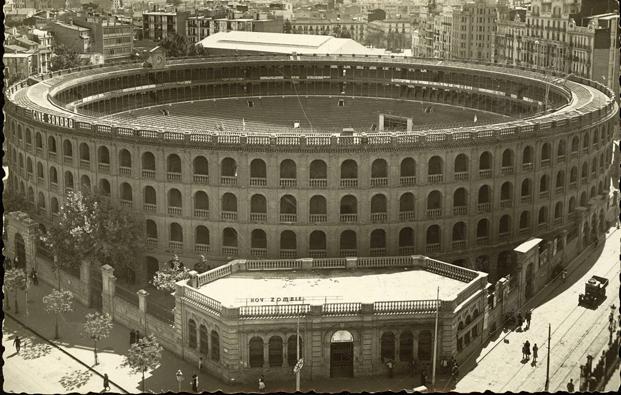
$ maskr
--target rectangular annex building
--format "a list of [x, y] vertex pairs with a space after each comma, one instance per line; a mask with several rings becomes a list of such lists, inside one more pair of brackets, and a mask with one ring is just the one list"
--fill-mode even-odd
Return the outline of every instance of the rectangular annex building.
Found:
[[201, 274], [193, 271], [189, 280], [177, 282], [175, 314], [175, 325], [182, 343], [184, 359], [196, 362], [201, 355], [209, 372], [227, 381], [254, 382], [262, 375], [271, 381], [292, 377], [297, 358], [296, 334], [299, 329], [300, 356], [304, 361], [301, 377], [306, 380], [334, 377], [354, 377], [386, 374], [386, 361], [392, 360], [396, 374], [410, 371], [413, 362], [430, 370], [432, 364], [436, 310], [439, 316], [437, 360], [440, 367], [453, 356], [460, 361], [481, 346], [485, 306], [487, 302], [487, 274], [438, 261], [424, 256], [298, 259], [294, 260], [236, 260]]

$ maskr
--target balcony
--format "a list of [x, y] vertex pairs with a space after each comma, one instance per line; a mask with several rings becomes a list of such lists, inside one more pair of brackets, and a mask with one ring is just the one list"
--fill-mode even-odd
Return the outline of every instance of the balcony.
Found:
[[172, 172], [167, 172], [167, 181], [172, 182], [180, 182], [182, 179], [182, 173]]
[[374, 177], [376, 178], [371, 178], [371, 187], [376, 187], [387, 186], [388, 184], [388, 178], [384, 177]]
[[48, 159], [54, 161], [56, 161], [57, 156], [56, 153], [57, 152], [48, 152]]
[[68, 193], [73, 193], [74, 191], [73, 187], [65, 187], [65, 192], [64, 190], [65, 195], [70, 194]]
[[282, 259], [293, 259], [297, 258], [297, 250], [293, 249], [281, 249], [279, 253], [279, 257]]
[[326, 179], [313, 178], [309, 179], [309, 187], [314, 188], [327, 188], [327, 179]]
[[358, 252], [357, 249], [341, 249], [340, 252], [340, 257], [354, 257], [358, 256]]
[[72, 165], [73, 163], [73, 157], [68, 155], [65, 155], [63, 160], [64, 164], [68, 165]]
[[221, 176], [220, 181], [221, 185], [236, 185], [237, 183], [237, 177], [235, 176]]
[[251, 256], [253, 256], [255, 258], [266, 258], [267, 256], [267, 249], [265, 248], [251, 248]]
[[503, 209], [512, 208], [513, 204], [511, 199], [500, 200], [500, 207]]
[[511, 234], [509, 233], [511, 232], [501, 232], [503, 233], [499, 233], [498, 238], [499, 241], [505, 241], [509, 239]]
[[522, 169], [525, 171], [531, 171], [533, 168], [533, 164], [532, 162], [530, 163], [523, 163], [522, 165]]
[[183, 242], [181, 241], [169, 241], [168, 246], [169, 244], [169, 249], [176, 250], [182, 250], [183, 248]]
[[119, 174], [123, 176], [131, 176], [132, 172], [132, 171], [131, 167], [119, 167]]
[[145, 203], [143, 205], [143, 210], [146, 212], [156, 212], [156, 206], [155, 204]]
[[438, 208], [434, 209], [427, 209], [426, 212], [426, 216], [429, 218], [434, 218], [441, 217], [442, 213], [442, 209], [441, 208]]
[[442, 174], [435, 174], [433, 175], [428, 175], [428, 183], [433, 184], [435, 184], [442, 183], [444, 179], [444, 175]]
[[582, 153], [584, 154], [588, 154], [589, 150], [589, 149], [588, 145], [587, 147], [583, 147], [582, 149]]
[[577, 182], [574, 181], [569, 183], [569, 188], [572, 189], [577, 189]]
[[343, 223], [353, 223], [357, 221], [357, 214], [340, 214], [340, 222]]
[[373, 257], [386, 256], [386, 248], [370, 248], [370, 256]]
[[37, 177], [37, 184], [42, 185], [40, 184], [44, 184], [45, 181], [43, 177]]
[[354, 178], [350, 178], [352, 179], [341, 179], [340, 182], [340, 187], [343, 188], [357, 188], [358, 186], [358, 179]]
[[401, 211], [399, 214], [399, 220], [403, 221], [407, 221], [414, 220], [415, 218], [415, 211], [413, 210], [409, 211]]
[[297, 222], [297, 214], [285, 214], [281, 213], [280, 216], [280, 223], [293, 223]]
[[477, 206], [478, 211], [479, 213], [483, 213], [490, 212], [491, 210], [491, 203], [479, 203]]
[[101, 172], [105, 173], [109, 173], [110, 171], [110, 164], [108, 163], [98, 163], [98, 170]]
[[57, 193], [58, 191], [58, 187], [57, 183], [55, 183], [51, 182], [50, 185], [50, 190], [53, 192]]
[[467, 172], [456, 172], [454, 176], [455, 180], [458, 181], [467, 181], [469, 178], [469, 173]]
[[555, 226], [559, 226], [563, 224], [563, 218], [561, 217], [557, 218], [555, 218], [553, 222], [554, 227]]
[[312, 223], [323, 223], [327, 222], [327, 214], [310, 214], [309, 217], [309, 222]]
[[125, 200], [121, 199], [120, 202], [121, 207], [132, 208], [133, 204], [132, 201], [128, 200]]
[[521, 200], [520, 198], [522, 204], [531, 204], [532, 202], [532, 196], [528, 195], [526, 196], [521, 196]]
[[560, 195], [564, 194], [565, 188], [562, 186], [555, 188], [555, 193], [556, 195]]
[[157, 238], [153, 238], [147, 237], [146, 240], [146, 247], [149, 248], [157, 248], [158, 244], [158, 240]]
[[399, 255], [403, 255], [401, 256], [407, 255], [411, 255], [415, 254], [415, 248], [412, 246], [407, 246], [403, 247], [399, 247]]
[[221, 219], [225, 221], [236, 221], [237, 219], [237, 211], [222, 211], [221, 214]]
[[36, 147], [35, 151], [37, 156], [41, 157], [43, 153], [43, 151], [42, 147]]
[[565, 162], [565, 157], [566, 159], [565, 155], [560, 155], [558, 156], [557, 157], [557, 162], [561, 163], [564, 162]]
[[267, 180], [266, 178], [252, 177], [250, 179], [250, 185], [253, 186], [266, 186], [267, 184]]
[[205, 185], [209, 184], [209, 176], [207, 175], [194, 174], [193, 177], [193, 182], [197, 184], [203, 184]]
[[573, 159], [577, 159], [579, 156], [579, 151], [572, 151], [570, 155], [570, 157], [573, 161]]
[[280, 181], [280, 187], [283, 188], [295, 188], [297, 185], [297, 180], [294, 178], [281, 178]]
[[546, 222], [542, 223], [539, 223], [537, 226], [537, 231], [543, 231], [547, 230], [548, 226], [548, 223]]
[[520, 228], [519, 231], [520, 236], [522, 236], [526, 235], [530, 233], [530, 226], [525, 228]]
[[549, 159], [542, 159], [541, 162], [541, 167], [544, 168], [549, 167], [551, 164], [551, 160]]
[[143, 169], [142, 172], [142, 176], [143, 178], [154, 179], [155, 177], [155, 170], [145, 169]]
[[209, 253], [210, 249], [210, 245], [208, 244], [206, 244], [196, 243], [194, 249], [195, 252], [198, 253]]
[[250, 216], [250, 221], [253, 222], [259, 223], [263, 223], [267, 221], [267, 214], [265, 213], [252, 213], [251, 211]]
[[209, 216], [209, 210], [207, 209], [194, 209], [194, 216], [197, 217], [204, 218], [208, 218]]
[[400, 177], [400, 182], [401, 186], [412, 186], [416, 184], [416, 177], [414, 176], [407, 176], [403, 177]]
[[168, 214], [170, 215], [181, 216], [182, 214], [182, 207], [173, 207], [169, 206], [168, 209]]
[[452, 243], [452, 248], [455, 250], [462, 250], [466, 248], [467, 244], [466, 240], [454, 240]]
[[551, 196], [550, 195], [549, 191], [543, 191], [539, 193], [539, 198], [542, 199], [547, 199]]
[[505, 176], [509, 175], [513, 175], [514, 171], [514, 170], [513, 166], [509, 166], [507, 167], [501, 167], [501, 174]]
[[479, 177], [482, 178], [491, 178], [492, 176], [492, 170], [490, 169], [483, 169], [479, 170]]
[[327, 257], [327, 251], [324, 249], [309, 249], [309, 257], [314, 258], [323, 258]]
[[432, 244], [427, 244], [426, 248], [426, 252], [429, 253], [433, 253], [440, 252], [441, 248], [441, 244], [439, 243], [430, 243]]
[[238, 249], [237, 247], [233, 247], [223, 246], [221, 250], [222, 251], [222, 255], [229, 257], [234, 257], [238, 255]]
[[90, 170], [90, 161], [88, 160], [81, 159], [80, 162], [80, 167], [81, 169]]
[[378, 213], [371, 213], [371, 214], [370, 218], [372, 223], [385, 223], [387, 220], [387, 213], [385, 212], [380, 212]]

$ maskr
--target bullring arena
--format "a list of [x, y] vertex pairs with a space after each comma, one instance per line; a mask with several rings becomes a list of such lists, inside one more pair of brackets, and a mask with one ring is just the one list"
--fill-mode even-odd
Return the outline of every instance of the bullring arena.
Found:
[[272, 259], [423, 255], [487, 273], [492, 281], [512, 271], [512, 248], [535, 235], [559, 250], [576, 239], [577, 249], [604, 233], [618, 108], [612, 92], [597, 82], [574, 77], [545, 77], [532, 71], [433, 60], [361, 56], [287, 56], [273, 55], [170, 60], [161, 69], [146, 68], [140, 63], [50, 73], [8, 88], [5, 108], [10, 190], [24, 194], [36, 208], [42, 225], [58, 213], [65, 190], [98, 190], [119, 204], [144, 215], [148, 240], [144, 263], [137, 268], [139, 278], [148, 279], [173, 252], [193, 262], [200, 255], [220, 264], [235, 258]]

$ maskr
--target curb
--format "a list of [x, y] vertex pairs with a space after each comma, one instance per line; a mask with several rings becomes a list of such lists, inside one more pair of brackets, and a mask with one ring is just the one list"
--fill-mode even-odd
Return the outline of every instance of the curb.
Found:
[[[10, 318], [29, 331], [49, 344], [74, 360], [88, 369], [92, 372], [96, 374], [103, 379], [103, 374], [93, 368], [68, 352], [58, 345], [52, 341], [43, 336], [36, 331], [25, 324], [10, 313], [5, 311], [5, 315]], [[109, 379], [109, 383], [120, 389], [124, 393], [129, 394], [130, 392], [126, 390], [122, 387], [114, 382], [113, 380]]]

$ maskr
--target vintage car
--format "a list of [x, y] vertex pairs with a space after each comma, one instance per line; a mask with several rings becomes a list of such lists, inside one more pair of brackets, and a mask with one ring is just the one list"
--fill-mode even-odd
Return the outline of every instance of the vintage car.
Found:
[[606, 297], [606, 288], [609, 282], [606, 278], [593, 275], [585, 284], [585, 293], [579, 295], [579, 304], [587, 307], [596, 308]]

